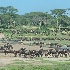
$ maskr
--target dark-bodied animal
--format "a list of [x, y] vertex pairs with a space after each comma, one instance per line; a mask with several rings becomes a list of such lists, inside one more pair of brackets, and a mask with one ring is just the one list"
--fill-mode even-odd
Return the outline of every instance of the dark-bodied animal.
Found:
[[24, 55], [24, 57], [28, 57], [27, 56], [31, 58], [35, 57], [36, 50], [28, 50], [30, 51], [26, 51]]
[[2, 45], [0, 48], [0, 53], [2, 53], [4, 51], [4, 47]]
[[38, 50], [40, 51], [36, 51], [35, 55], [37, 56], [35, 57], [42, 57], [43, 55], [43, 49]]
[[12, 45], [11, 45], [8, 43], [4, 45], [4, 48], [7, 50], [13, 49]]
[[21, 57], [21, 54], [25, 54], [26, 50], [26, 48], [20, 48], [22, 49], [18, 50], [19, 54], [19, 57]]

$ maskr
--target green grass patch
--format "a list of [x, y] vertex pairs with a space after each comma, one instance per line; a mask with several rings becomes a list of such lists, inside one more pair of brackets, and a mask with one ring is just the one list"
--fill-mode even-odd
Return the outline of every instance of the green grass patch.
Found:
[[[40, 58], [42, 61], [42, 62], [47, 63], [52, 63], [52, 65], [47, 64], [49, 65], [34, 65], [28, 64], [30, 65], [25, 65], [25, 62], [23, 62], [19, 60], [20, 61], [14, 60], [17, 62], [14, 64], [18, 64], [19, 62], [19, 65], [10, 64], [4, 67], [0, 68], [0, 70], [70, 70], [70, 62], [59, 62], [53, 61], [43, 60]], [[23, 65], [22, 66], [22, 64], [23, 64]]]

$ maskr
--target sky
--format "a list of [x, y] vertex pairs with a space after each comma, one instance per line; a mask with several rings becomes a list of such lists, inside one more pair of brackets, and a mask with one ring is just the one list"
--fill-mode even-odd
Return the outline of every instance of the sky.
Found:
[[18, 14], [21, 14], [22, 15], [26, 13], [33, 12], [49, 12], [51, 10], [56, 9], [60, 9], [58, 8], [63, 9], [70, 8], [70, 0], [0, 0], [0, 7], [12, 6], [17, 9], [18, 9]]

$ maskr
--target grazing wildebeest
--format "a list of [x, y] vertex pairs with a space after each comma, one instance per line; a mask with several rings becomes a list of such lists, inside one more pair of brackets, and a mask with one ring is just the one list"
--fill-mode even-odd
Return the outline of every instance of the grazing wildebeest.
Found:
[[17, 54], [20, 52], [15, 50], [14, 50], [14, 57], [17, 57]]
[[42, 56], [41, 57], [43, 56], [42, 49], [38, 50], [40, 51], [32, 50], [27, 51], [24, 53], [24, 57], [28, 57], [27, 56], [31, 58], [38, 57]]
[[19, 54], [19, 57], [21, 57], [21, 54], [25, 54], [26, 50], [26, 48], [20, 48], [22, 49], [18, 50]]
[[67, 57], [68, 54], [69, 56], [69, 50], [67, 49], [63, 49], [64, 56]]
[[24, 55], [24, 58], [28, 58], [26, 57], [30, 55], [30, 52], [31, 51], [27, 50]]
[[59, 49], [58, 52], [58, 56], [63, 57], [64, 54], [66, 58], [67, 56], [68, 51], [63, 49]]
[[36, 51], [35, 55], [37, 56], [35, 57], [42, 57], [43, 55], [43, 49], [38, 50], [40, 51]]
[[[46, 49], [45, 56], [48, 56], [48, 55], [53, 57], [57, 57], [58, 59], [58, 54], [57, 50], [53, 49], [48, 49], [47, 51]], [[50, 57], [48, 57], [48, 58], [49, 58]]]
[[57, 57], [58, 59], [58, 53], [55, 49], [51, 51], [50, 51], [53, 57]]
[[0, 46], [0, 50], [3, 50], [5, 48], [2, 46]]
[[12, 50], [4, 50], [5, 55], [9, 53], [12, 54], [14, 54], [14, 51]]
[[36, 50], [27, 50], [24, 54], [25, 59], [27, 56], [31, 58], [35, 57]]
[[0, 48], [0, 53], [2, 53], [4, 49], [4, 47], [2, 45]]
[[13, 49], [12, 45], [11, 45], [8, 43], [4, 45], [4, 48], [7, 50]]
[[13, 53], [13, 49], [12, 45], [11, 45], [8, 43], [4, 45], [4, 51], [5, 55], [9, 53]]

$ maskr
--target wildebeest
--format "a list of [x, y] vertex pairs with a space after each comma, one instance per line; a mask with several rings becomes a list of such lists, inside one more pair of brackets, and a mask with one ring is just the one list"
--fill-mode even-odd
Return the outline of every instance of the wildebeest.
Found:
[[24, 57], [28, 55], [28, 56], [32, 58], [35, 57], [36, 50], [28, 50], [30, 51], [26, 51]]
[[8, 43], [4, 45], [4, 48], [7, 50], [13, 49], [12, 45], [11, 45]]
[[[48, 49], [50, 50], [45, 53], [43, 51], [45, 50], [41, 49], [42, 46], [43, 49], [42, 45], [43, 43], [42, 42], [38, 42], [40, 46], [40, 48], [37, 50], [26, 50], [26, 48], [21, 48], [18, 50], [14, 50], [12, 45], [11, 45], [8, 43], [1, 47], [0, 48], [1, 51], [2, 49], [6, 56], [8, 52], [9, 53], [14, 54], [15, 57], [17, 57], [17, 54], [20, 58], [21, 56], [28, 57], [32, 57], [30, 58], [37, 57], [41, 57], [45, 54], [45, 56], [51, 55], [53, 57], [59, 57], [57, 56], [61, 57], [65, 57], [63, 56], [67, 57], [68, 54], [69, 56], [70, 50], [63, 49], [59, 49], [59, 47], [54, 46], [57, 48], [52, 47], [54, 48], [54, 50], [50, 48]], [[55, 43], [55, 45], [56, 45], [56, 44]]]
[[4, 48], [4, 51], [5, 55], [9, 53], [13, 53], [13, 49], [12, 44], [11, 46], [8, 42], [7, 44], [5, 44], [3, 48]]
[[25, 54], [26, 50], [26, 48], [20, 48], [20, 50], [18, 50], [19, 56], [20, 58], [22, 54]]
[[37, 56], [35, 57], [42, 57], [43, 55], [43, 49], [39, 49], [41, 50], [36, 51], [35, 55]]
[[0, 53], [2, 53], [4, 51], [4, 47], [2, 46], [0, 46]]

